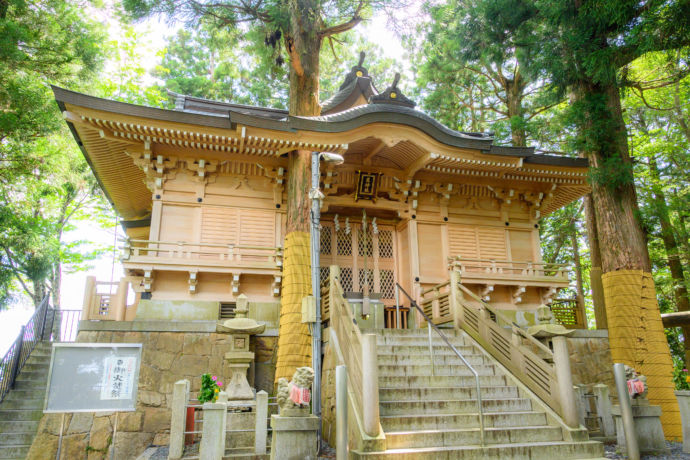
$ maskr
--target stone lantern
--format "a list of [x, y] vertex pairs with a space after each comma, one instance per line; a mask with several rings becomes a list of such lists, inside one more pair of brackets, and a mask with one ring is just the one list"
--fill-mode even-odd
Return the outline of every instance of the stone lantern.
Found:
[[249, 351], [249, 343], [251, 335], [262, 333], [266, 326], [247, 317], [248, 307], [248, 300], [245, 294], [240, 294], [237, 299], [235, 313], [235, 318], [229, 319], [219, 323], [217, 328], [218, 332], [227, 333], [231, 335], [230, 345], [232, 349], [224, 355], [231, 373], [227, 381], [225, 390], [230, 401], [245, 401], [254, 399], [254, 394], [247, 380], [247, 371], [256, 354]]

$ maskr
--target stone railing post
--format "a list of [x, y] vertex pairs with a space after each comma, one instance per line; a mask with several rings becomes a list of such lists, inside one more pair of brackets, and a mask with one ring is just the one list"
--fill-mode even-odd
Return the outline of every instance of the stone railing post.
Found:
[[200, 460], [222, 460], [225, 451], [226, 435], [227, 411], [227, 395], [225, 395], [225, 401], [220, 396], [217, 403], [204, 403], [202, 407], [203, 411], [203, 421], [202, 438], [200, 448]]
[[187, 406], [189, 398], [189, 390], [190, 384], [188, 380], [184, 379], [176, 382], [173, 387], [173, 391], [171, 409], [171, 424], [170, 433], [169, 460], [177, 460], [182, 458], [184, 448]]
[[598, 384], [593, 386], [593, 392], [595, 396], [595, 402], [598, 415], [601, 421], [601, 430], [604, 436], [608, 437], [615, 436], [615, 427], [612, 414], [612, 407], [610, 399], [608, 386], [604, 384]]
[[378, 365], [377, 360], [377, 340], [375, 334], [363, 334], [362, 337], [362, 404], [364, 432], [371, 437], [378, 437], [380, 424], [379, 417]]
[[586, 391], [586, 387], [580, 385], [576, 385], [573, 387], [575, 394], [576, 401], [578, 412], [578, 417], [580, 425], [586, 426], [586, 418], [588, 410], [587, 403]]
[[267, 439], [268, 409], [268, 395], [264, 390], [257, 392], [256, 396], [255, 431], [255, 455], [261, 455], [266, 454]]
[[567, 345], [567, 339], [562, 336], [556, 336], [552, 338], [553, 347], [554, 365], [558, 381], [559, 397], [561, 408], [561, 414], [566, 425], [575, 428], [579, 428], [579, 417], [572, 380], [569, 355]]

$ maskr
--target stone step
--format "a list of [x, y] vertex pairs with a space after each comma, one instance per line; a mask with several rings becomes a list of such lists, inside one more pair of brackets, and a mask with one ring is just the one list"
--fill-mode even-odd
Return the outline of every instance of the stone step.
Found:
[[[428, 353], [421, 355], [378, 355], [378, 361], [379, 365], [407, 365], [430, 364], [430, 357]], [[450, 365], [459, 366], [464, 365], [463, 361], [456, 355], [444, 355], [440, 356], [434, 353], [434, 363], [437, 367]], [[482, 355], [473, 354], [475, 355], [462, 355], [472, 366], [486, 364], [490, 364], [490, 361]]]
[[0, 421], [0, 433], [24, 433], [31, 432], [35, 433], [38, 427], [39, 421]]
[[[385, 432], [387, 449], [413, 448], [443, 446], [479, 445], [481, 441], [481, 434], [478, 428], [470, 429], [452, 429], [394, 432]], [[494, 428], [485, 429], [485, 444], [501, 444], [554, 441], [561, 441], [563, 437], [561, 428], [554, 426], [535, 426], [529, 427]]]
[[[381, 416], [381, 424], [385, 432], [394, 431], [449, 429], [475, 428], [479, 427], [479, 418], [477, 413], [452, 414], [441, 414], [393, 415]], [[484, 413], [484, 419], [485, 427], [518, 427], [547, 425], [546, 413], [531, 411], [526, 412], [492, 413]]]
[[[429, 349], [428, 344], [424, 345], [377, 345], [377, 354], [379, 357], [387, 355], [406, 356], [410, 355], [417, 356], [429, 356]], [[474, 355], [485, 356], [477, 348], [470, 346], [457, 346], [456, 349], [464, 356], [469, 356]], [[446, 346], [433, 346], [433, 351], [435, 356], [456, 356], [452, 349]]]
[[31, 432], [25, 433], [0, 433], [0, 446], [16, 446], [29, 445], [32, 443], [35, 433]]
[[[415, 329], [394, 329], [390, 328], [378, 329], [363, 329], [361, 334], [369, 333], [373, 333], [379, 336], [427, 336], [428, 332], [426, 326], [425, 328]], [[441, 328], [441, 331], [447, 336], [462, 336], [464, 332], [456, 329], [448, 328]], [[436, 331], [432, 331], [432, 333], [437, 335]]]
[[6, 398], [0, 406], [0, 410], [11, 410], [20, 409], [24, 410], [29, 409], [42, 410], [45, 402], [43, 398], [33, 398], [29, 399], [17, 398], [12, 399]]
[[[466, 400], [436, 400], [400, 401], [390, 401], [380, 402], [380, 407], [381, 415], [408, 415], [423, 414], [427, 415], [438, 414], [458, 414], [477, 413], [477, 400], [468, 399]], [[532, 409], [531, 399], [522, 398], [513, 398], [511, 399], [488, 399], [482, 400], [482, 407], [485, 412], [498, 412], [502, 413], [528, 411]]]
[[0, 421], [38, 421], [42, 418], [43, 413], [41, 409], [35, 410], [23, 410], [19, 409], [15, 410], [5, 410], [4, 408], [0, 410]]
[[49, 368], [49, 363], [39, 363], [33, 362], [30, 358], [22, 368], [21, 373], [28, 372], [45, 372], [47, 376]]
[[[469, 368], [463, 364], [459, 365], [431, 366], [430, 364], [422, 365], [383, 365], [379, 364], [379, 376], [433, 376], [439, 377], [446, 376], [468, 376], [473, 375]], [[496, 375], [496, 369], [494, 364], [485, 364], [481, 365], [473, 366], [476, 372], [481, 376]]]
[[[393, 345], [422, 346], [426, 345], [428, 348], [428, 337], [424, 336], [379, 336], [377, 339], [377, 345]], [[456, 337], [448, 337], [450, 343], [457, 348], [459, 346], [471, 346], [472, 344], [462, 336]], [[439, 336], [432, 338], [432, 346], [437, 347], [444, 347], [448, 348], [447, 344]]]
[[21, 388], [17, 386], [9, 392], [3, 401], [18, 400], [27, 399], [39, 399], [43, 400], [45, 398], [46, 388], [45, 386], [39, 389], [33, 389]]
[[30, 448], [31, 444], [23, 445], [8, 446], [0, 445], [0, 459], [24, 459], [28, 453]]
[[[476, 382], [474, 376], [466, 375], [442, 376], [431, 376], [429, 372], [427, 375], [415, 376], [391, 376], [379, 374], [379, 388], [416, 388], [463, 387], [475, 387]], [[507, 380], [505, 376], [501, 375], [479, 375], [479, 381], [481, 386], [503, 386], [507, 384]]]
[[45, 390], [47, 385], [47, 375], [41, 376], [34, 378], [28, 375], [22, 373], [17, 378], [15, 382], [15, 389], [34, 390]]
[[[476, 390], [474, 386], [464, 388], [460, 387], [415, 388], [379, 388], [379, 398], [381, 402], [392, 401], [427, 400], [452, 399], [470, 399], [476, 397]], [[481, 393], [483, 398], [516, 398], [520, 395], [517, 387], [511, 386], [482, 386]]]
[[30, 370], [22, 369], [17, 378], [17, 381], [25, 381], [30, 380], [35, 381], [39, 381], [39, 380], [45, 384], [47, 380], [48, 372], [48, 368], [38, 370]]
[[376, 460], [380, 459], [413, 460], [489, 459], [504, 460], [547, 459], [556, 458], [560, 460], [603, 458], [603, 444], [594, 441], [576, 442], [550, 441], [552, 442], [536, 442], [509, 444], [497, 444], [481, 447], [477, 445], [395, 449], [390, 449], [384, 452], [364, 452], [352, 451], [350, 459], [365, 459]]

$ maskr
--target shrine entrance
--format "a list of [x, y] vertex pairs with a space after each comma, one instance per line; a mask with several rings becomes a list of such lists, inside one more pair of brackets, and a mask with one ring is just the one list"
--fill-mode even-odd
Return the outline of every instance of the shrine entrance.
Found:
[[341, 284], [345, 292], [354, 292], [363, 293], [367, 282], [371, 297], [378, 296], [385, 305], [394, 305], [395, 283], [396, 277], [395, 258], [396, 254], [395, 241], [395, 228], [391, 225], [378, 225], [375, 220], [365, 218], [363, 226], [362, 221], [356, 222], [346, 219], [335, 220], [331, 218], [328, 222], [322, 221], [321, 238], [321, 279], [322, 283], [328, 279], [329, 265], [336, 265], [340, 267]]

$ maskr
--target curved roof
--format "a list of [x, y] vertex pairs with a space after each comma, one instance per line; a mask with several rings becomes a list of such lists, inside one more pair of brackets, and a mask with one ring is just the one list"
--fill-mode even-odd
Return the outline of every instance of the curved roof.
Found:
[[421, 111], [404, 106], [378, 103], [362, 105], [337, 113], [312, 117], [290, 116], [283, 110], [233, 104], [184, 96], [184, 110], [169, 110], [143, 106], [99, 98], [67, 90], [57, 87], [53, 87], [55, 98], [63, 111], [65, 103], [121, 114], [139, 116], [159, 120], [174, 121], [212, 127], [232, 129], [238, 124], [280, 131], [294, 132], [300, 130], [328, 133], [343, 132], [369, 124], [380, 123], [393, 123], [416, 128], [438, 141], [449, 146], [479, 150], [485, 154], [522, 157], [524, 162], [530, 163], [559, 166], [587, 167], [587, 159], [552, 155], [535, 154], [532, 147], [511, 147], [494, 145], [491, 135], [480, 133], [471, 133], [455, 131], [445, 126]]

